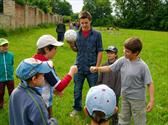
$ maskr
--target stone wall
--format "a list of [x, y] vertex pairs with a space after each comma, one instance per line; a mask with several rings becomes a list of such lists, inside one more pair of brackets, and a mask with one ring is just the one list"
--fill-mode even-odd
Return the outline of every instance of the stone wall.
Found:
[[15, 2], [11, 0], [3, 0], [3, 13], [0, 14], [0, 28], [15, 28]]
[[27, 6], [28, 5], [22, 6], [17, 4], [12, 0], [3, 0], [3, 13], [0, 13], [0, 28], [7, 29], [5, 28], [12, 29], [23, 27], [33, 27], [39, 25], [37, 24], [47, 23], [56, 24], [63, 21], [63, 17], [59, 15], [56, 15], [46, 14], [41, 10], [35, 7]]

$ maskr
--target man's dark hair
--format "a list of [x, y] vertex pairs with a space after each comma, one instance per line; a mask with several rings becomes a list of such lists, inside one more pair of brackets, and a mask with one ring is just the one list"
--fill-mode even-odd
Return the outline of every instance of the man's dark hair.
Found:
[[42, 55], [46, 54], [45, 49], [46, 48], [48, 48], [49, 52], [50, 51], [54, 48], [56, 47], [53, 45], [48, 45], [48, 46], [41, 48], [37, 50], [37, 54], [42, 54]]
[[91, 14], [87, 11], [81, 11], [79, 15], [79, 19], [83, 19], [88, 18], [91, 22], [92, 18]]
[[139, 54], [141, 52], [142, 48], [142, 43], [140, 39], [136, 37], [132, 37], [130, 38], [129, 38], [125, 41], [124, 46], [125, 48], [129, 50], [133, 53], [139, 52], [137, 53]]

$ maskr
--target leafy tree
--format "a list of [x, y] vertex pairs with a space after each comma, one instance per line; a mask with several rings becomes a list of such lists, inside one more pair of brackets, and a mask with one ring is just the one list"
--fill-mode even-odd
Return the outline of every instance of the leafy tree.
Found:
[[164, 30], [168, 30], [168, 0], [164, 0], [166, 1], [161, 1], [160, 4], [159, 8], [155, 11], [155, 14], [154, 19], [158, 21], [158, 23], [157, 28], [160, 29]]
[[115, 5], [116, 9], [115, 11], [120, 23], [118, 23], [120, 26], [128, 28], [133, 28], [150, 29], [166, 29], [167, 25], [166, 20], [167, 22], [167, 16], [168, 14], [167, 0], [163, 1], [164, 0], [115, 0]]
[[31, 5], [36, 6], [41, 9], [46, 13], [52, 13], [52, 7], [50, 6], [51, 0], [46, 0], [48, 1], [44, 0], [29, 0], [30, 4]]
[[26, 1], [24, 0], [15, 0], [15, 2], [21, 5], [25, 5], [26, 3]]
[[94, 25], [107, 25], [107, 22], [111, 23], [110, 19], [112, 18], [112, 14], [111, 16], [112, 11], [111, 2], [108, 0], [86, 0], [84, 1], [84, 5], [82, 9], [82, 10], [86, 10], [90, 12], [92, 16], [92, 20]]
[[66, 0], [60, 1], [62, 0], [52, 0], [51, 4], [52, 8], [52, 12], [55, 13], [62, 15], [70, 16], [73, 12], [72, 11], [72, 7]]
[[94, 0], [84, 0], [84, 5], [82, 9], [82, 10], [86, 10], [90, 12], [93, 17], [96, 12], [96, 8], [97, 8]]
[[36, 6], [44, 11], [44, 12], [49, 13], [56, 13], [60, 15], [65, 15], [70, 16], [72, 13], [72, 6], [65, 0], [16, 0], [16, 3], [23, 5], [27, 4], [32, 6]]
[[21, 5], [25, 5], [25, 4], [33, 6], [36, 6], [41, 9], [46, 13], [51, 13], [52, 9], [50, 5], [51, 1], [52, 0], [15, 0], [15, 2]]
[[79, 13], [73, 13], [71, 16], [71, 21], [75, 21], [79, 19], [78, 18]]

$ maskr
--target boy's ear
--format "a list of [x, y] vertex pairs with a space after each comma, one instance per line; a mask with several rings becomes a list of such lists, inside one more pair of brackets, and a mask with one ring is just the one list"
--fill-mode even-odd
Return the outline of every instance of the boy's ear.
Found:
[[135, 51], [137, 52], [133, 53], [134, 55], [138, 56], [140, 52], [139, 51]]
[[37, 76], [33, 76], [32, 79], [32, 81], [35, 81], [36, 77]]
[[84, 106], [84, 112], [87, 117], [89, 114], [86, 106]]
[[119, 109], [118, 108], [116, 105], [114, 112], [117, 113]]
[[46, 53], [50, 50], [46, 47], [45, 46], [44, 50]]

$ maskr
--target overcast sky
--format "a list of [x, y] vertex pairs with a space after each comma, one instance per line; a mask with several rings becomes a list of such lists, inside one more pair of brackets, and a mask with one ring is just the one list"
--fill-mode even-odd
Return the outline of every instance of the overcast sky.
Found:
[[72, 5], [72, 9], [74, 13], [80, 12], [82, 10], [83, 4], [83, 0], [65, 0], [67, 1]]

